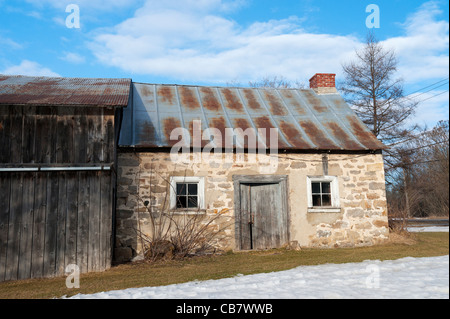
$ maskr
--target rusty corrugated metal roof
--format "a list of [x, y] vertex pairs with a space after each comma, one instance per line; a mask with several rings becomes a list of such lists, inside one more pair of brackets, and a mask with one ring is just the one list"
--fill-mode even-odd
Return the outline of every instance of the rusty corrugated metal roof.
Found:
[[47, 77], [14, 76], [6, 75], [0, 75], [0, 105], [57, 105], [80, 106], [108, 106], [112, 107], [121, 106], [127, 106], [131, 87], [131, 79], [112, 79], [90, 78], [69, 78]]
[[[262, 139], [267, 147], [271, 147], [268, 136], [271, 128], [278, 129], [278, 149], [315, 150], [377, 150], [385, 148], [361, 121], [345, 102], [339, 94], [318, 95], [312, 90], [214, 87], [165, 85], [132, 83], [132, 106], [124, 110], [124, 115], [120, 137], [119, 146], [126, 147], [147, 148], [172, 147], [179, 140], [169, 140], [172, 130], [179, 127], [187, 129], [190, 134], [192, 147], [193, 120], [201, 120], [202, 130], [213, 128], [220, 130], [224, 142], [226, 128], [241, 129], [253, 128], [255, 133], [260, 128], [266, 128], [266, 136]], [[202, 146], [210, 142], [202, 140]]]

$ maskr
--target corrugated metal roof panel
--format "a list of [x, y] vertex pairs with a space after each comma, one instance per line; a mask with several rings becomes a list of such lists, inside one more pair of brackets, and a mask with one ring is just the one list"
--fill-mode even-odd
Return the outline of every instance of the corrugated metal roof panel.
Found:
[[[238, 141], [234, 146], [252, 147], [242, 133], [249, 129], [247, 133], [258, 135], [265, 146], [270, 147], [270, 129], [278, 129], [278, 148], [298, 150], [377, 150], [385, 148], [359, 119], [339, 94], [318, 95], [312, 90], [247, 88], [186, 86], [133, 83], [133, 100], [132, 107], [124, 110], [124, 120], [119, 145], [125, 147], [171, 147], [179, 140], [170, 140], [171, 131], [176, 128], [186, 128], [190, 136], [190, 146], [193, 146], [193, 121], [197, 120], [201, 121], [202, 129], [213, 128], [219, 131], [222, 136], [222, 145], [225, 145], [226, 128], [233, 129]], [[202, 147], [211, 141], [203, 140]]]
[[48, 105], [89, 106], [108, 106], [112, 107], [121, 106], [127, 106], [131, 84], [131, 79], [69, 78], [17, 76], [0, 75], [0, 105]]

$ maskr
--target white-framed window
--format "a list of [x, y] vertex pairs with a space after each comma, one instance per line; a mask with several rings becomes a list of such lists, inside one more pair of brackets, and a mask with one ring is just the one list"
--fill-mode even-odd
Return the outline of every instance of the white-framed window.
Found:
[[340, 212], [339, 188], [337, 176], [307, 176], [308, 212]]
[[204, 190], [204, 177], [178, 176], [172, 176], [170, 179], [171, 188], [170, 186], [170, 203], [171, 209], [176, 210], [181, 210], [196, 211], [205, 209]]

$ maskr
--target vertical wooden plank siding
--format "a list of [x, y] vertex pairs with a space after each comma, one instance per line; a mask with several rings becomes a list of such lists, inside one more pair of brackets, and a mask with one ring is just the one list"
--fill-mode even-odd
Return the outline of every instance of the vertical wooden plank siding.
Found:
[[100, 266], [101, 269], [108, 269], [110, 265], [111, 255], [111, 250], [110, 248], [112, 243], [110, 235], [112, 228], [112, 203], [113, 199], [111, 185], [111, 176], [110, 172], [101, 172], [101, 185], [100, 208], [100, 240], [99, 244], [100, 244], [99, 250]]
[[36, 137], [36, 107], [24, 106], [23, 109], [23, 116], [22, 121], [23, 119], [22, 142], [22, 163], [33, 163], [37, 162], [35, 147], [35, 139], [40, 137]]
[[106, 270], [111, 267], [112, 219], [112, 197], [111, 184], [112, 174], [108, 171], [103, 172], [50, 172], [4, 173], [0, 174], [0, 190], [5, 191], [0, 193], [0, 200], [5, 199], [2, 206], [0, 217], [0, 281], [65, 275], [65, 267], [69, 264], [77, 264], [82, 272]]
[[10, 197], [11, 179], [9, 174], [0, 173], [0, 201], [1, 205], [0, 216], [0, 281], [4, 281], [6, 272], [6, 265], [8, 244], [8, 238], [10, 211]]
[[57, 157], [56, 159], [57, 152], [57, 148], [60, 147], [57, 143], [58, 128], [57, 118], [57, 109], [52, 107], [49, 113], [46, 118], [49, 123], [49, 136], [47, 142], [49, 145], [50, 153], [48, 157], [49, 157], [49, 161], [46, 163], [57, 163]]
[[36, 174], [35, 184], [34, 209], [34, 216], [32, 234], [32, 245], [31, 278], [39, 278], [43, 277], [45, 233], [45, 228], [47, 208], [46, 202], [47, 196], [47, 181], [46, 174]]
[[83, 273], [88, 271], [88, 261], [90, 257], [88, 253], [89, 235], [89, 223], [90, 201], [90, 192], [89, 175], [92, 173], [84, 172], [80, 172], [79, 175], [78, 203], [77, 243], [77, 260], [76, 264], [80, 266], [80, 271]]
[[240, 232], [240, 250], [248, 250], [252, 249], [253, 240], [252, 235], [251, 226], [252, 228], [251, 221], [251, 217], [250, 194], [250, 186], [246, 184], [240, 184], [240, 214], [239, 218]]
[[46, 212], [45, 235], [44, 249], [43, 268], [43, 277], [49, 277], [56, 274], [56, 258], [58, 222], [57, 215], [58, 217], [59, 187], [59, 173], [48, 172], [50, 173], [46, 173], [47, 180], [47, 191], [46, 202], [47, 208]]
[[[7, 262], [8, 241], [10, 218], [10, 204], [11, 182], [11, 175], [7, 173], [0, 173], [0, 281], [4, 281], [6, 276]], [[10, 144], [12, 139], [11, 136], [11, 115], [13, 111], [11, 106], [6, 106], [4, 107], [0, 107], [0, 163], [6, 163], [10, 161]]]
[[10, 158], [10, 154], [11, 132], [11, 119], [12, 107], [0, 107], [0, 163], [5, 163], [9, 162]]
[[22, 196], [23, 174], [19, 173], [12, 173], [11, 176], [10, 210], [9, 220], [8, 237], [7, 258], [6, 263], [5, 280], [14, 280], [18, 279], [18, 274], [19, 254], [21, 233], [22, 213]]
[[66, 228], [67, 202], [67, 179], [66, 181], [67, 172], [60, 172], [58, 175], [58, 204], [56, 220], [56, 245], [55, 249], [56, 253], [56, 267], [55, 271], [57, 275], [62, 275], [65, 271], [65, 255], [66, 245], [65, 234]]
[[19, 270], [18, 279], [26, 279], [31, 277], [31, 267], [33, 226], [34, 210], [34, 173], [25, 173], [23, 177], [22, 212], [21, 211], [22, 221], [20, 226], [21, 230], [20, 229], [21, 234], [19, 248]]
[[65, 237], [66, 242], [65, 247], [65, 267], [70, 264], [76, 264], [77, 258], [77, 242], [78, 220], [78, 172], [67, 172], [67, 201]]
[[11, 107], [10, 120], [10, 136], [9, 163], [23, 163], [22, 154], [22, 136], [23, 132], [22, 111], [22, 107], [17, 106], [15, 107]]
[[[74, 171], [28, 172], [0, 172], [0, 281], [59, 276], [65, 275], [65, 267], [70, 264], [77, 264], [83, 273], [90, 271], [101, 271], [111, 267], [112, 249], [112, 232], [114, 176], [112, 171]], [[0, 108], [0, 165], [35, 164], [84, 165], [114, 163], [116, 150], [115, 145], [114, 110], [96, 108], [8, 106]]]
[[35, 147], [35, 156], [34, 156], [36, 163], [51, 163], [51, 153], [52, 143], [55, 132], [52, 131], [51, 108], [47, 107], [43, 107], [40, 111], [36, 113], [36, 132], [34, 141]]
[[89, 238], [88, 255], [92, 257], [88, 261], [88, 271], [97, 271], [100, 269], [99, 262], [99, 253], [98, 244], [100, 241], [100, 180], [99, 175], [101, 175], [97, 172], [94, 174], [90, 174], [89, 178], [90, 192], [89, 196], [90, 198], [89, 230]]
[[87, 163], [87, 146], [88, 140], [87, 135], [88, 137], [87, 126], [87, 118], [86, 111], [77, 108], [74, 110], [75, 116], [73, 134], [74, 158], [76, 163]]

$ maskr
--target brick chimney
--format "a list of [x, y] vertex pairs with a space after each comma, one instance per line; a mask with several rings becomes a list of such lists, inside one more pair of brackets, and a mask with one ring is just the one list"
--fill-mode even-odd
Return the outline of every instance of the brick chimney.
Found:
[[324, 73], [317, 73], [309, 80], [310, 84], [310, 88], [314, 90], [317, 94], [333, 94], [337, 93], [337, 91], [335, 85], [335, 78], [336, 74]]

